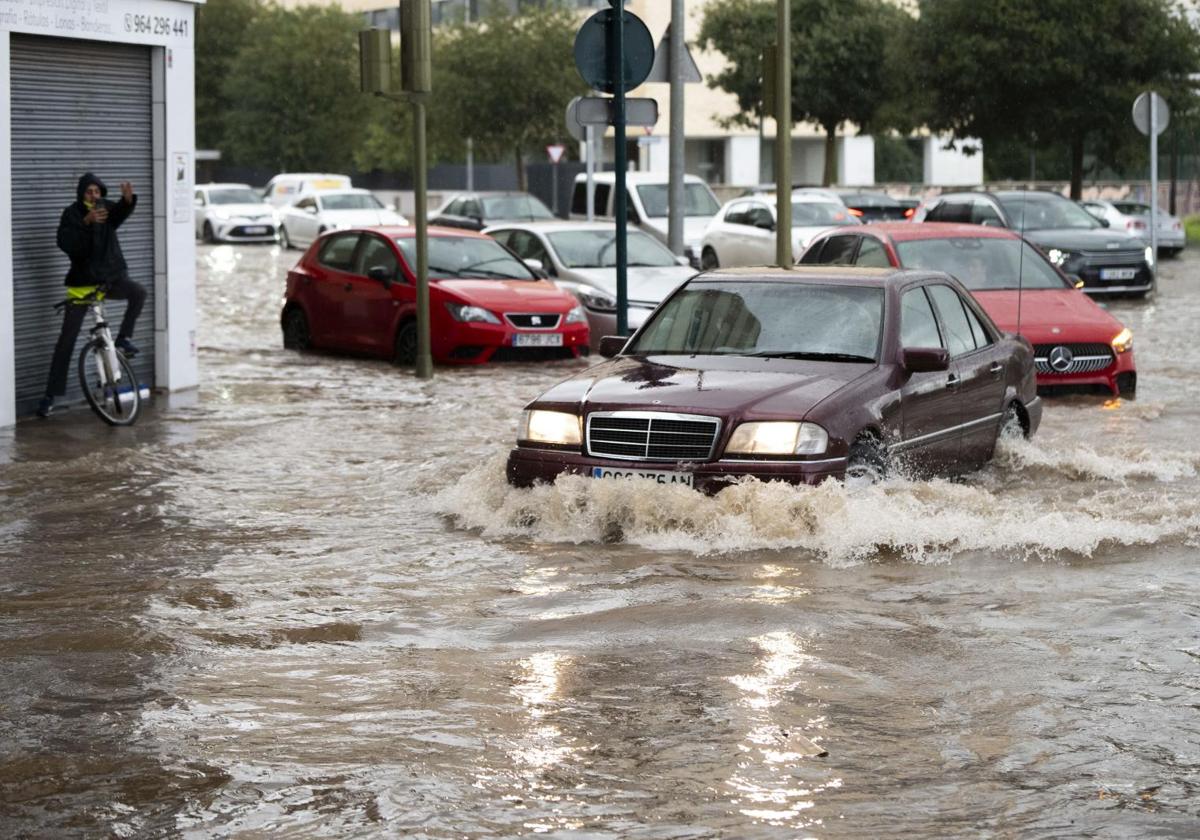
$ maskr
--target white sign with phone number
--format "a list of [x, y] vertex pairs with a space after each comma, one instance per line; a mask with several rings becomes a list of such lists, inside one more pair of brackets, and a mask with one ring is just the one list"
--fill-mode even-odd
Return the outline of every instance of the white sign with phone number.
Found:
[[194, 6], [192, 2], [178, 2], [174, 0], [0, 0], [0, 30], [85, 38], [92, 37], [108, 41], [165, 45], [191, 43], [194, 32]]

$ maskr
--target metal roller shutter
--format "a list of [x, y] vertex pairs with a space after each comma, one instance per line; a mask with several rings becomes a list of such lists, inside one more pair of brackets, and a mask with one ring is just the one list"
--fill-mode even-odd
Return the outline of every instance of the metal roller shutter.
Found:
[[[109, 199], [118, 200], [120, 181], [131, 180], [138, 195], [138, 207], [122, 226], [118, 235], [131, 277], [148, 291], [134, 338], [141, 351], [133, 363], [141, 383], [154, 385], [154, 281], [151, 51], [148, 47], [15, 35], [11, 39], [12, 211], [16, 397], [17, 414], [31, 413], [45, 390], [53, 350], [61, 325], [61, 314], [51, 307], [65, 297], [64, 278], [70, 262], [56, 246], [56, 230], [62, 210], [75, 199], [76, 181], [85, 172], [92, 171], [107, 184]], [[106, 304], [106, 315], [115, 336], [125, 303], [116, 300]], [[81, 400], [74, 353], [68, 378], [67, 401]], [[92, 324], [87, 317], [75, 353]]]

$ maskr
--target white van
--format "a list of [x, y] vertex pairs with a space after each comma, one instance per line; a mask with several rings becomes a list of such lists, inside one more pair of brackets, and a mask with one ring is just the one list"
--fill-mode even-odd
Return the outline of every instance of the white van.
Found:
[[[668, 193], [669, 183], [667, 174], [647, 172], [630, 172], [626, 174], [627, 196], [627, 213], [629, 222], [667, 244], [668, 236]], [[684, 215], [683, 226], [684, 254], [694, 267], [699, 265], [700, 243], [707, 225], [721, 208], [720, 203], [706, 183], [696, 175], [684, 175]], [[611, 221], [615, 219], [613, 200], [615, 172], [595, 173], [594, 216], [597, 220]], [[587, 219], [586, 174], [581, 172], [575, 179], [569, 218], [576, 220]]]
[[277, 207], [293, 204], [302, 195], [320, 191], [350, 189], [352, 186], [350, 176], [326, 173], [282, 173], [275, 176], [269, 181], [262, 194], [263, 200]]

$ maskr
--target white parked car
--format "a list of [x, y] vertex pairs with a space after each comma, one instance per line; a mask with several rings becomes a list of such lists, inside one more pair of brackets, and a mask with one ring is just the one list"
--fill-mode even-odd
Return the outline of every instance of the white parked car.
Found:
[[285, 247], [307, 247], [325, 231], [365, 226], [392, 225], [408, 225], [407, 219], [398, 213], [386, 207], [370, 192], [364, 189], [351, 189], [315, 193], [301, 198], [294, 204], [282, 209], [281, 241]]
[[259, 194], [248, 185], [233, 183], [211, 183], [198, 185], [195, 189], [194, 200], [194, 216], [196, 235], [206, 242], [275, 242], [278, 236], [279, 221], [275, 208], [263, 201]]
[[[631, 226], [635, 226], [666, 244], [668, 237], [669, 180], [667, 175], [653, 172], [629, 172], [626, 178], [628, 197], [628, 221]], [[684, 208], [683, 231], [684, 253], [695, 267], [699, 265], [699, 244], [705, 228], [720, 208], [720, 204], [706, 182], [694, 175], [684, 175]], [[594, 219], [611, 222], [615, 220], [615, 172], [603, 172], [594, 174]], [[586, 175], [581, 173], [575, 178], [569, 217], [573, 220], [587, 220]]]
[[[1107, 222], [1110, 228], [1118, 229], [1142, 238], [1149, 244], [1151, 236], [1149, 224], [1151, 207], [1147, 204], [1133, 201], [1096, 199], [1080, 201], [1081, 205], [1092, 215], [1103, 222]], [[1159, 207], [1158, 212], [1157, 243], [1160, 254], [1175, 256], [1186, 247], [1186, 234], [1181, 220]]]
[[352, 189], [350, 176], [332, 173], [280, 173], [269, 181], [262, 194], [263, 199], [274, 206], [280, 207], [292, 204], [305, 195], [326, 190], [343, 190]]
[[[592, 349], [597, 349], [602, 336], [616, 334], [616, 252], [615, 225], [604, 222], [555, 222], [505, 223], [488, 228], [483, 231], [506, 246], [533, 267], [539, 268], [562, 288], [574, 294], [584, 306], [590, 327]], [[629, 229], [627, 237], [627, 318], [630, 329], [636, 329], [667, 295], [696, 273], [684, 258], [675, 256], [656, 239], [639, 230]]]
[[[776, 256], [776, 197], [769, 194], [756, 194], [728, 201], [708, 226], [701, 240], [700, 264], [702, 269], [773, 264]], [[862, 224], [839, 199], [816, 192], [795, 192], [792, 197], [792, 253], [796, 259], [816, 235], [833, 227]]]

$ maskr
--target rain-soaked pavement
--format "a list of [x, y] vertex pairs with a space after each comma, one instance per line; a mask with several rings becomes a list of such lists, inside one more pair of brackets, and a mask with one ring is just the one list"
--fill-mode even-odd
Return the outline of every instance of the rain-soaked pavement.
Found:
[[0, 837], [504, 837], [531, 834], [563, 838], [1200, 837], [1200, 341], [1200, 254], [1166, 263], [1157, 299], [1111, 304], [1134, 331], [1142, 378], [1137, 402], [1081, 397], [1051, 399], [1037, 440], [1008, 448], [991, 468], [958, 482], [895, 480], [875, 488], [739, 486], [707, 499], [680, 488], [603, 486], [580, 479], [529, 492], [507, 489], [501, 469], [522, 403], [583, 363], [444, 369], [428, 384], [379, 361], [283, 352], [276, 322], [283, 274], [296, 252], [225, 246], [200, 248], [202, 388], [157, 403], [134, 429], [109, 430], [83, 409], [0, 433]]

